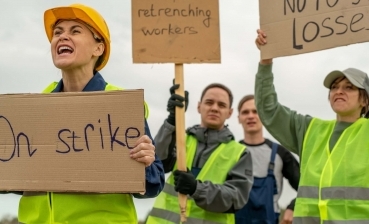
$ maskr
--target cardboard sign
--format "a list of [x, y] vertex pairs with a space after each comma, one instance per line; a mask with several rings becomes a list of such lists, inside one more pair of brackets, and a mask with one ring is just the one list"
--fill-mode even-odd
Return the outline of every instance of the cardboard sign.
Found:
[[123, 91], [38, 94], [26, 94], [0, 95], [0, 190], [7, 191], [40, 191], [63, 192], [105, 192], [112, 193], [145, 192], [145, 165], [129, 158], [129, 150], [133, 148], [135, 143], [144, 133], [144, 111], [143, 90], [126, 90]]
[[220, 63], [220, 41], [219, 18], [219, 8], [218, 0], [132, 0], [132, 21], [133, 63]]
[[321, 50], [346, 45], [369, 41], [369, 1], [359, 0], [277, 0], [273, 1], [265, 0], [259, 0], [260, 18], [261, 29], [266, 32], [268, 42], [261, 50], [261, 58], [266, 59], [282, 56], [293, 55]]

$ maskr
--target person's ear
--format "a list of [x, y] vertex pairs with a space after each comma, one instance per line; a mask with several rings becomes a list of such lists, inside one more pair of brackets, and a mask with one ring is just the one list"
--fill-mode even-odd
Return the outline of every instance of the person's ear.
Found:
[[361, 97], [359, 95], [359, 102], [361, 107], [367, 107], [369, 104], [369, 99], [366, 97], [365, 96]]
[[229, 111], [227, 118], [228, 120], [230, 118], [233, 112], [233, 108], [230, 108]]
[[104, 53], [105, 47], [104, 43], [97, 43], [93, 53], [93, 56], [99, 57], [100, 56]]

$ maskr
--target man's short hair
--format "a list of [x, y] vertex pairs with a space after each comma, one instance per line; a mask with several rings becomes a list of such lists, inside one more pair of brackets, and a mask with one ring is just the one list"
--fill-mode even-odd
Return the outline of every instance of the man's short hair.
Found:
[[238, 105], [238, 111], [239, 113], [244, 103], [250, 100], [253, 100], [255, 98], [254, 95], [250, 94], [251, 95], [247, 95], [243, 97], [240, 101]]
[[228, 93], [230, 103], [229, 108], [231, 108], [233, 101], [233, 95], [230, 89], [224, 85], [219, 83], [211, 83], [213, 84], [209, 84], [207, 87], [206, 86], [202, 92], [200, 100], [201, 102], [206, 92], [210, 89], [214, 88], [218, 88], [222, 89], [227, 92], [227, 95]]

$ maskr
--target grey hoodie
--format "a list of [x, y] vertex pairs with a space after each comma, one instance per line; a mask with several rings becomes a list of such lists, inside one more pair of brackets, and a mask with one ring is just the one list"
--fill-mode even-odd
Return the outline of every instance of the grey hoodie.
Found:
[[[206, 211], [224, 213], [224, 212], [233, 213], [241, 208], [247, 203], [249, 195], [253, 182], [252, 162], [250, 153], [245, 149], [238, 162], [228, 173], [226, 180], [224, 184], [214, 184], [210, 181], [198, 182], [196, 191], [192, 196], [197, 205]], [[202, 127], [196, 125], [187, 129], [187, 135], [193, 135], [198, 141], [196, 152], [193, 163], [193, 167], [202, 168], [210, 156], [221, 143], [226, 143], [234, 140], [234, 136], [227, 127], [225, 127], [219, 131]], [[165, 121], [159, 130], [155, 138], [156, 152], [158, 156], [162, 161], [164, 165], [165, 172], [169, 172], [173, 170], [174, 165], [176, 161], [175, 136], [175, 127]]]

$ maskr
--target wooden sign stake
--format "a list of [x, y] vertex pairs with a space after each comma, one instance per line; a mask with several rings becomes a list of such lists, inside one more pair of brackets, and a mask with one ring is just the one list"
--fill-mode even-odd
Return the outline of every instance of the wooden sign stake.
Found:
[[[185, 126], [185, 107], [182, 108], [176, 107], [176, 138], [177, 158], [178, 170], [183, 171], [187, 171], [186, 162], [186, 149]], [[183, 64], [175, 64], [175, 83], [180, 85], [178, 89], [176, 90], [176, 94], [180, 95], [184, 97], [185, 96], [184, 91], [184, 81], [183, 68]], [[186, 222], [187, 220], [186, 213], [187, 195], [179, 194], [179, 202], [181, 217], [181, 222]]]

